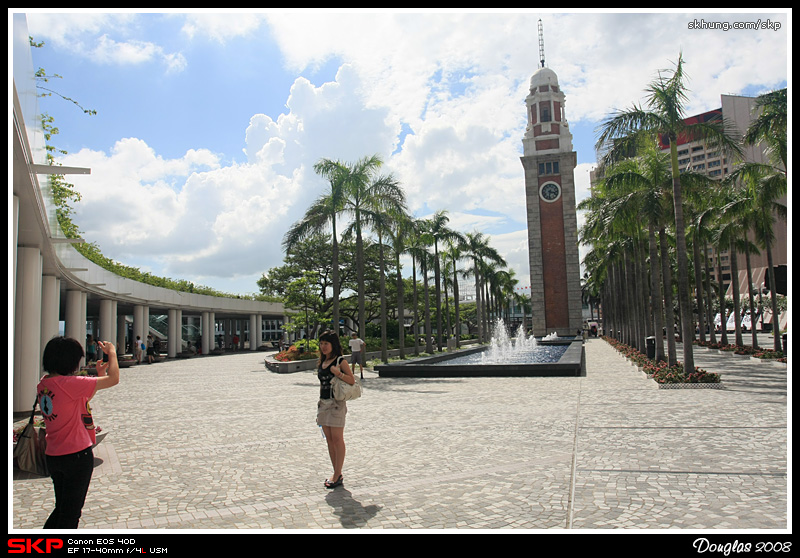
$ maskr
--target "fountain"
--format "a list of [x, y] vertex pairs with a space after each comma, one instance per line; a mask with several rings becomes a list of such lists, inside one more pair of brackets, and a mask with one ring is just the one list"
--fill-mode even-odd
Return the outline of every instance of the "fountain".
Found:
[[582, 339], [559, 337], [555, 334], [551, 334], [537, 341], [536, 337], [526, 335], [524, 328], [520, 326], [513, 337], [508, 335], [508, 330], [502, 319], [498, 319], [494, 325], [490, 346], [481, 346], [469, 349], [401, 362], [375, 366], [375, 370], [382, 377], [463, 377], [494, 376], [580, 376], [585, 375]]

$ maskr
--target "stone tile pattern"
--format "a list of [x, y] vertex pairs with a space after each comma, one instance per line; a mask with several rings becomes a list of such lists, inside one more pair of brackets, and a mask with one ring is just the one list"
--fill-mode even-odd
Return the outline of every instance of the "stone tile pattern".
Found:
[[[274, 529], [780, 529], [787, 529], [787, 410], [786, 367], [696, 350], [697, 365], [723, 374], [725, 390], [660, 390], [600, 338], [586, 342], [588, 372], [584, 378], [383, 379], [367, 370], [364, 397], [349, 404], [344, 487], [327, 491], [322, 485], [330, 470], [325, 443], [314, 420], [318, 385], [314, 372], [277, 374], [266, 371], [258, 353], [170, 361], [123, 370], [120, 386], [98, 394], [94, 403], [96, 421], [108, 433], [96, 449], [97, 465], [80, 527], [99, 530]], [[48, 478], [14, 479], [12, 529], [40, 529], [53, 505], [52, 486]]]

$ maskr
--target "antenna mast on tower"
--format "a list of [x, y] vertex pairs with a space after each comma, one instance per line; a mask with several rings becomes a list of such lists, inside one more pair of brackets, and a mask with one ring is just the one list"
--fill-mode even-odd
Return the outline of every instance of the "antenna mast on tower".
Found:
[[543, 36], [543, 32], [542, 21], [540, 18], [538, 22], [539, 50], [541, 66], [543, 69], [545, 66], [544, 43]]

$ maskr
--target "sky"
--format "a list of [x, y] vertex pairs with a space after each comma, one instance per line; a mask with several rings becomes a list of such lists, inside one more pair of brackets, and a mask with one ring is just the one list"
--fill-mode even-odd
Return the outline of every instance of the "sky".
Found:
[[[321, 157], [348, 162], [376, 154], [385, 162], [380, 172], [393, 174], [406, 191], [410, 211], [419, 219], [445, 209], [450, 227], [463, 232], [482, 231], [503, 255], [523, 287], [529, 285], [522, 140], [527, 123], [525, 103], [531, 77], [539, 65], [538, 21], [542, 22], [546, 65], [557, 74], [579, 164], [575, 172], [577, 200], [587, 197], [598, 124], [613, 112], [643, 101], [646, 85], [683, 55], [688, 78], [687, 116], [720, 107], [722, 94], [752, 96], [786, 86], [790, 77], [791, 12], [661, 12], [413, 11], [321, 10], [198, 12], [63, 11], [59, 13], [20, 8], [8, 12], [26, 12], [29, 35], [46, 45], [31, 50], [35, 67], [60, 76], [47, 85], [97, 114], [89, 115], [57, 95], [40, 99], [40, 110], [53, 116], [60, 132], [51, 143], [69, 153], [58, 160], [66, 166], [91, 167], [91, 174], [68, 176], [82, 196], [73, 217], [86, 240], [97, 244], [106, 256], [157, 275], [188, 280], [229, 293], [256, 293], [259, 276], [284, 262], [281, 241], [287, 229], [328, 186], [312, 167]], [[735, 29], [740, 22], [759, 23], [759, 29]], [[712, 22], [717, 28], [697, 29]]]

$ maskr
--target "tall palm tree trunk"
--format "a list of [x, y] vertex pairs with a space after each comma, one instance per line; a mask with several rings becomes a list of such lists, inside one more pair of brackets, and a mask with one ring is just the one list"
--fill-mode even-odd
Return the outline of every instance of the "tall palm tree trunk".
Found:
[[698, 337], [701, 342], [705, 342], [705, 315], [703, 309], [703, 290], [702, 288], [700, 244], [697, 233], [695, 233], [693, 244], [693, 253], [695, 282], [695, 294], [698, 316]]
[[730, 254], [731, 272], [732, 289], [734, 309], [734, 320], [735, 344], [739, 346], [743, 345], [741, 326], [740, 290], [739, 288], [738, 263], [737, 252], [735, 242], [731, 242]]
[[758, 348], [758, 345], [756, 329], [756, 322], [754, 298], [753, 287], [753, 280], [749, 245], [745, 252], [745, 261], [747, 274], [748, 290], [748, 301], [750, 317], [751, 344], [754, 349]]
[[771, 295], [772, 323], [774, 342], [773, 346], [775, 351], [783, 351], [782, 346], [777, 299], [776, 282], [771, 244], [769, 238], [765, 238], [765, 245], [770, 275], [771, 285], [770, 283]]
[[673, 366], [677, 364], [677, 350], [674, 329], [675, 324], [672, 293], [672, 284], [671, 269], [669, 257], [669, 252], [665, 229], [662, 226], [659, 231], [659, 237], [661, 252], [662, 279], [664, 287], [665, 326], [666, 330], [668, 365]]
[[683, 205], [677, 151], [677, 134], [670, 133], [670, 150], [673, 178], [673, 195], [676, 242], [676, 253], [678, 268], [678, 283], [679, 303], [681, 314], [681, 324], [682, 332], [684, 369], [687, 374], [695, 371], [693, 351], [693, 342], [694, 336], [692, 314], [688, 289], [689, 284], [687, 247], [685, 235], [685, 225], [683, 213]]
[[656, 362], [660, 362], [665, 361], [663, 325], [663, 299], [660, 281], [659, 280], [661, 273], [658, 268], [658, 260], [659, 262], [654, 226], [652, 222], [648, 228], [649, 252], [650, 261], [651, 301], [651, 309], [654, 327], [655, 347], [655, 358]]

